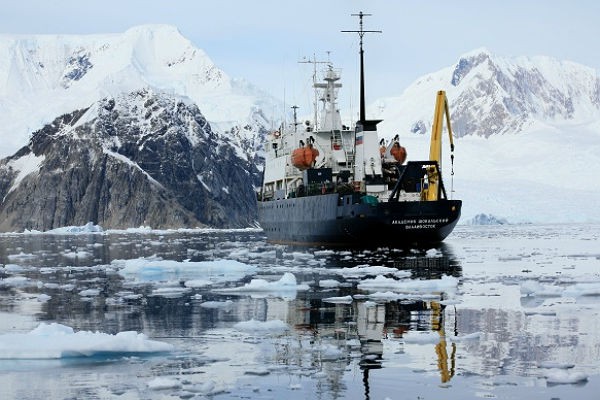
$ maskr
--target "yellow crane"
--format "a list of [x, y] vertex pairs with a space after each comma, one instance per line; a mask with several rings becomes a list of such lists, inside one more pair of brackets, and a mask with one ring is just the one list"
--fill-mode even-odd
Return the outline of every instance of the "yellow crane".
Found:
[[428, 183], [427, 188], [423, 190], [422, 199], [429, 201], [435, 201], [439, 199], [439, 191], [442, 151], [442, 135], [444, 119], [445, 118], [449, 135], [451, 154], [451, 159], [453, 162], [454, 154], [454, 145], [448, 103], [445, 91], [440, 90], [437, 94], [434, 115], [430, 147], [430, 161], [436, 161], [438, 166], [431, 166], [427, 167], [427, 175]]

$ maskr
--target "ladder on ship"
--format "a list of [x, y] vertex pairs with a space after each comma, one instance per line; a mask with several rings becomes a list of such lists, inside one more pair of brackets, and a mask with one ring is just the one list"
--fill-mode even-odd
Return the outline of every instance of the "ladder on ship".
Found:
[[342, 137], [341, 131], [335, 129], [332, 133], [332, 141], [331, 145], [334, 150], [338, 150], [340, 149], [344, 151], [344, 155], [346, 162], [344, 167], [352, 169], [354, 165], [354, 158], [354, 152], [352, 147], [351, 150], [348, 150], [348, 146], [345, 146], [343, 142]]

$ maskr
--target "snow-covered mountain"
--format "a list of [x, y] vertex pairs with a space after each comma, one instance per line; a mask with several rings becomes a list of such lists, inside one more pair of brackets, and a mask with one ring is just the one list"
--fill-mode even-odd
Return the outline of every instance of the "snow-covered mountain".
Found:
[[[596, 70], [573, 63], [542, 57], [505, 58], [496, 56], [484, 48], [460, 56], [454, 65], [419, 79], [398, 97], [379, 99], [367, 108], [368, 118], [385, 120], [377, 126], [381, 134], [389, 139], [398, 133], [410, 159], [425, 159], [428, 155], [429, 138], [436, 91], [447, 91], [456, 139], [455, 177], [451, 175], [449, 159], [443, 162], [447, 189], [454, 189], [454, 197], [464, 199], [463, 223], [481, 214], [507, 222], [555, 222], [600, 221], [600, 186], [595, 171], [600, 162], [600, 81]], [[155, 103], [191, 103], [196, 103], [214, 137], [207, 144], [211, 145], [211, 157], [224, 148], [233, 153], [252, 175], [266, 130], [272, 125], [262, 110], [279, 116], [282, 104], [245, 81], [232, 79], [214, 65], [206, 54], [183, 37], [174, 27], [163, 25], [138, 26], [120, 34], [71, 36], [59, 35], [0, 35], [0, 157], [11, 156], [4, 165], [4, 196], [10, 196], [24, 179], [43, 169], [36, 151], [18, 151], [29, 143], [32, 132], [60, 130], [62, 136], [72, 142], [67, 132], [80, 132], [70, 127], [63, 131], [51, 124], [59, 115], [79, 115], [82, 110], [95, 109], [97, 102], [143, 92], [151, 93]], [[140, 165], [129, 146], [112, 152], [123, 156], [121, 163]], [[125, 107], [132, 123], [146, 136], [149, 132], [135, 110]], [[141, 170], [160, 183], [149, 168]], [[220, 190], [228, 187], [222, 177], [215, 181], [223, 184]], [[172, 123], [168, 112], [162, 124]], [[195, 216], [203, 225], [211, 222]], [[207, 184], [207, 176], [196, 184]], [[239, 225], [241, 220], [223, 224]]]
[[383, 118], [382, 129], [391, 126], [402, 132], [422, 134], [430, 132], [432, 122], [433, 100], [438, 89], [446, 91], [452, 115], [453, 129], [456, 137], [471, 135], [486, 137], [498, 134], [514, 134], [528, 130], [540, 122], [546, 124], [567, 122], [581, 124], [600, 120], [600, 77], [596, 70], [573, 62], [561, 61], [547, 57], [528, 57], [506, 58], [495, 56], [486, 49], [478, 49], [460, 57], [456, 64], [440, 71], [423, 76], [406, 89], [399, 97], [380, 99], [370, 107], [369, 113], [372, 117]]
[[426, 159], [429, 153], [429, 139], [437, 90], [446, 90], [456, 144], [454, 173], [452, 177], [447, 141], [444, 146], [445, 158], [443, 162], [447, 186], [453, 185], [455, 198], [464, 200], [462, 223], [472, 221], [479, 214], [488, 214], [510, 223], [527, 222], [577, 222], [600, 221], [600, 187], [596, 169], [600, 164], [600, 78], [596, 70], [575, 63], [543, 57], [504, 58], [496, 56], [485, 49], [479, 49], [460, 57], [455, 65], [420, 78], [398, 97], [381, 99], [373, 103], [367, 110], [368, 118], [384, 119], [378, 126], [381, 133], [389, 138], [397, 134], [408, 150], [409, 159]]
[[144, 89], [100, 100], [86, 108], [63, 115], [33, 134], [28, 144], [12, 156], [0, 161], [0, 231], [46, 230], [66, 226], [81, 226], [90, 221], [107, 228], [124, 228], [142, 226], [161, 228], [212, 226], [217, 227], [247, 227], [256, 221], [256, 200], [254, 188], [260, 175], [253, 160], [249, 160], [225, 137], [215, 133], [197, 107], [188, 99]]
[[181, 35], [175, 27], [164, 25], [145, 25], [132, 28], [121, 34], [83, 35], [0, 35], [0, 136], [1, 140], [0, 157], [8, 156], [28, 142], [30, 134], [54, 120], [57, 116], [87, 107], [101, 99], [145, 88], [190, 98], [195, 102], [211, 124], [214, 132], [225, 134], [238, 143], [241, 149], [254, 151], [265, 128], [271, 125], [262, 111], [266, 109], [270, 112], [280, 106], [279, 102], [247, 82], [233, 79], [217, 68], [206, 54]]

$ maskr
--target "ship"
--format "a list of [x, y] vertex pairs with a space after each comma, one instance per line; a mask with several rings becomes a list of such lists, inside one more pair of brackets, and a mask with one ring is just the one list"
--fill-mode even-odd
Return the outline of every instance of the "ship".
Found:
[[[258, 220], [269, 242], [285, 244], [364, 247], [380, 246], [399, 247], [440, 243], [452, 232], [460, 217], [462, 201], [449, 198], [442, 179], [442, 133], [445, 120], [449, 138], [452, 164], [454, 159], [454, 147], [447, 96], [442, 89], [436, 93], [429, 159], [421, 161], [406, 160], [406, 149], [400, 145], [397, 136], [389, 141], [378, 136], [377, 125], [382, 121], [366, 119], [363, 35], [370, 32], [363, 29], [363, 17], [367, 15], [360, 12], [359, 30], [341, 32], [358, 32], [360, 39], [360, 110], [358, 121], [352, 126], [343, 125], [337, 103], [342, 72], [327, 61], [322, 79], [317, 80], [317, 63], [314, 59], [313, 88], [316, 94], [314, 121], [298, 122], [296, 110], [293, 106], [293, 121], [272, 131], [267, 138], [263, 182], [258, 195]], [[317, 106], [319, 102], [321, 106], [319, 119]]]

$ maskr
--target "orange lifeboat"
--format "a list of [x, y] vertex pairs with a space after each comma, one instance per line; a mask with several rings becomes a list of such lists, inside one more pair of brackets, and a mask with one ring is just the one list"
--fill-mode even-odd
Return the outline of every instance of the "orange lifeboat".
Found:
[[313, 154], [311, 149], [307, 147], [301, 147], [303, 148], [298, 148], [293, 151], [291, 157], [292, 165], [300, 170], [304, 170], [312, 166], [312, 160]]
[[390, 153], [398, 163], [402, 164], [406, 161], [407, 153], [405, 148], [399, 145], [399, 143], [395, 143], [393, 147], [391, 148]]

